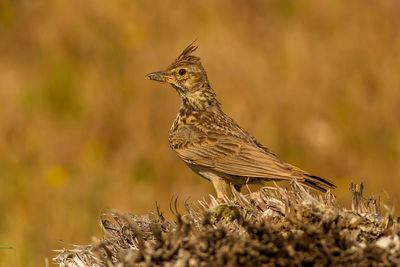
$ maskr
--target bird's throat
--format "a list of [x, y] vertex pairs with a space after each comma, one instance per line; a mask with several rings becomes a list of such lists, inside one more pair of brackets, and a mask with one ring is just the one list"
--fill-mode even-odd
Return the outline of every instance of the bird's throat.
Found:
[[182, 108], [195, 111], [211, 111], [220, 110], [220, 104], [216, 98], [215, 96], [215, 92], [210, 90], [200, 90], [198, 91], [181, 94], [180, 95], [181, 100], [182, 104]]

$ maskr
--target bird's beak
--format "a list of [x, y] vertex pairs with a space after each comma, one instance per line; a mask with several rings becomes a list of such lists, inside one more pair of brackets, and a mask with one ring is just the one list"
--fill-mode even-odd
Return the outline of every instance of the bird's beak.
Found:
[[166, 75], [166, 72], [164, 71], [157, 71], [159, 72], [155, 72], [147, 74], [146, 77], [151, 80], [161, 82], [167, 82], [166, 77], [167, 79]]

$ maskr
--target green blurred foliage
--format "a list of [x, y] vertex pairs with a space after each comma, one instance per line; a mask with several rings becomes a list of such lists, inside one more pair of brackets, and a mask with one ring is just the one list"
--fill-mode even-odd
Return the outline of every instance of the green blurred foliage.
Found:
[[168, 132], [179, 106], [178, 94], [170, 87], [145, 80], [145, 74], [165, 68], [192, 40], [197, 39], [201, 56], [212, 86], [216, 90], [226, 112], [262, 142], [287, 161], [318, 175], [329, 178], [339, 186], [335, 192], [343, 205], [349, 205], [347, 186], [351, 180], [365, 182], [367, 194], [381, 195], [381, 200], [390, 205], [399, 203], [400, 177], [400, 16], [400, 3], [394, 0], [382, 1], [341, 1], [331, 2], [312, 0], [224, 1], [141, 1], [127, 0], [105, 1], [49, 0], [31, 1], [0, 0], [0, 215], [0, 242], [15, 249], [0, 251], [0, 266], [42, 266], [44, 257], [53, 257], [51, 250], [66, 246], [57, 240], [69, 243], [87, 243], [93, 235], [100, 236], [97, 220], [100, 214], [114, 208], [139, 214], [154, 210], [156, 200], [166, 211], [173, 195], [194, 201], [214, 192], [209, 183], [192, 173], [168, 147]]

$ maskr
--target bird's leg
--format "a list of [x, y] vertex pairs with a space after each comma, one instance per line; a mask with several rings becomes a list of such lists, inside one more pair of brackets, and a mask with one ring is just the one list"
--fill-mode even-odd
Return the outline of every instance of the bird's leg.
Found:
[[227, 184], [225, 180], [219, 177], [215, 176], [216, 177], [210, 177], [210, 181], [211, 181], [215, 189], [217, 194], [218, 200], [223, 200], [224, 196], [227, 196]]
[[241, 193], [241, 187], [243, 186], [231, 183], [229, 183], [230, 187], [230, 189], [231, 197], [234, 198], [235, 196], [235, 190], [237, 193]]

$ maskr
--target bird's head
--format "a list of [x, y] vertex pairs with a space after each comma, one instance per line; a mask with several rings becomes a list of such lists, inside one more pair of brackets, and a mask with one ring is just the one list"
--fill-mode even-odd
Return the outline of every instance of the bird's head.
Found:
[[186, 47], [183, 51], [170, 66], [168, 66], [166, 70], [151, 73], [146, 76], [151, 80], [167, 83], [171, 84], [177, 91], [182, 101], [182, 104], [195, 109], [206, 109], [219, 104], [215, 97], [215, 91], [210, 87], [206, 72], [203, 67], [200, 61], [200, 58], [192, 55], [192, 54], [198, 47], [192, 44]]

